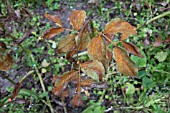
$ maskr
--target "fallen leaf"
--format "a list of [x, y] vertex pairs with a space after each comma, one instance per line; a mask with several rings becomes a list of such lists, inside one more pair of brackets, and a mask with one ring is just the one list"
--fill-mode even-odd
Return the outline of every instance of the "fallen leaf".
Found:
[[131, 25], [127, 22], [123, 21], [122, 20], [118, 18], [119, 19], [116, 19], [112, 21], [107, 24], [106, 25], [104, 33], [107, 34], [112, 34], [121, 33], [121, 35], [122, 33], [121, 40], [125, 40], [127, 38], [131, 35], [137, 35], [136, 31], [136, 27], [135, 27]]
[[48, 39], [50, 39], [54, 37], [59, 33], [64, 31], [64, 28], [60, 28], [62, 27], [58, 28], [52, 28], [48, 30], [43, 33], [43, 38]]
[[56, 15], [44, 14], [44, 17], [49, 19], [50, 20], [54, 22], [60, 27], [62, 27], [62, 22], [59, 16]]
[[161, 45], [162, 43], [162, 37], [158, 37], [154, 43], [153, 46], [157, 47]]
[[84, 87], [90, 86], [92, 84], [96, 83], [94, 80], [90, 79], [86, 79], [81, 81], [81, 86]]
[[94, 80], [98, 81], [102, 81], [102, 77], [104, 76], [105, 72], [104, 66], [103, 65], [100, 61], [94, 60], [91, 62], [86, 62], [80, 65], [82, 71]]
[[62, 98], [68, 98], [70, 95], [68, 87], [64, 92], [63, 90], [63, 93], [61, 95]]
[[83, 10], [74, 10], [71, 15], [70, 18], [70, 23], [73, 27], [75, 29], [78, 31], [82, 26], [85, 21], [86, 16], [86, 12]]
[[123, 41], [122, 43], [125, 48], [128, 52], [133, 54], [142, 58], [144, 58], [144, 57], [140, 52], [139, 48], [133, 44], [126, 42]]
[[76, 36], [77, 35], [71, 34], [67, 36], [59, 41], [58, 44], [57, 52], [60, 53], [72, 51], [76, 46], [75, 38]]
[[1, 48], [0, 49], [0, 70], [3, 71], [8, 71], [11, 67], [13, 64], [13, 59], [10, 54], [6, 53], [5, 49]]
[[126, 51], [116, 46], [113, 51], [114, 51], [115, 60], [117, 64], [119, 72], [122, 74], [129, 76], [137, 76], [138, 72], [138, 69], [135, 64], [129, 57], [126, 52]]

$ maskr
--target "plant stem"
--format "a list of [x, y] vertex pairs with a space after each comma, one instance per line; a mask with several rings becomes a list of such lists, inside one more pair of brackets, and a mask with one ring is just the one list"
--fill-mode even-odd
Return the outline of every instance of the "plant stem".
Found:
[[19, 80], [19, 83], [21, 83], [30, 75], [35, 71], [33, 70], [30, 71], [23, 77]]
[[158, 19], [170, 14], [170, 11], [166, 11], [168, 12], [164, 12], [164, 13], [157, 16], [153, 18], [152, 18], [143, 24], [138, 26], [137, 29], [139, 29], [145, 25], [146, 25]]
[[7, 76], [4, 76], [4, 78], [8, 80], [8, 81], [14, 85], [16, 84], [12, 79]]

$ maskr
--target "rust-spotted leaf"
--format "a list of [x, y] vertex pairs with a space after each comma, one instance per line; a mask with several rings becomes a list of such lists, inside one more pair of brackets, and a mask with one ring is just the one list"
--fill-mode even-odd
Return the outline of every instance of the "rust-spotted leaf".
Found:
[[56, 15], [44, 14], [44, 17], [49, 19], [50, 20], [54, 22], [60, 27], [62, 27], [62, 22], [59, 16]]
[[63, 32], [64, 30], [64, 28], [60, 27], [58, 28], [52, 28], [48, 30], [43, 33], [43, 38], [48, 39], [50, 39], [54, 37], [59, 33]]
[[85, 21], [86, 16], [86, 12], [83, 10], [74, 10], [71, 15], [70, 18], [70, 23], [73, 27], [75, 30], [79, 30], [81, 28]]
[[103, 65], [100, 61], [94, 60], [91, 62], [86, 62], [80, 65], [82, 71], [94, 80], [98, 81], [102, 81], [102, 77], [104, 76], [105, 72], [104, 66]]
[[10, 54], [6, 53], [6, 50], [2, 48], [0, 48], [0, 70], [3, 71], [8, 71], [11, 67], [13, 64], [13, 59]]
[[88, 45], [88, 53], [89, 57], [91, 60], [95, 60], [104, 61], [106, 58], [106, 45], [104, 40], [101, 36], [97, 36], [93, 38]]
[[57, 78], [55, 85], [52, 90], [53, 94], [57, 96], [60, 96], [61, 94], [66, 88], [69, 81], [70, 79], [71, 81], [71, 78], [75, 76], [77, 73], [77, 71], [75, 70], [71, 70], [73, 71], [66, 72], [62, 75], [61, 76], [58, 80]]
[[88, 29], [88, 25], [89, 21], [85, 23], [85, 24], [81, 30], [78, 35], [77, 43], [77, 47], [78, 51], [80, 51], [86, 49], [88, 44], [90, 41], [90, 39]]
[[57, 53], [69, 52], [70, 51], [74, 49], [76, 45], [75, 39], [76, 35], [72, 34], [69, 35], [59, 41], [58, 44]]
[[114, 51], [113, 49], [114, 52], [115, 60], [117, 64], [118, 69], [120, 73], [128, 76], [137, 76], [138, 70], [138, 69], [135, 64], [129, 57], [126, 52], [126, 51], [118, 47], [114, 47]]
[[121, 39], [121, 40], [125, 40], [127, 38], [131, 35], [136, 35], [137, 34], [136, 31], [136, 27], [135, 27], [131, 25], [127, 22], [123, 21], [120, 19], [116, 19], [110, 22], [106, 25], [104, 33], [107, 34], [112, 34], [121, 33], [122, 34]]
[[128, 52], [133, 54], [142, 58], [144, 58], [144, 57], [140, 52], [139, 48], [133, 44], [126, 42], [123, 41], [122, 43], [125, 48]]

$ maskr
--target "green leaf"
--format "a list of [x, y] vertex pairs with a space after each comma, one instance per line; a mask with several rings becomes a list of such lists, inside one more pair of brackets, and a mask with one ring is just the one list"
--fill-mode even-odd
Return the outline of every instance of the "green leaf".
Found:
[[133, 95], [134, 91], [135, 93], [135, 88], [133, 84], [129, 83], [126, 83], [125, 87], [127, 87], [126, 92], [127, 95]]
[[161, 62], [165, 61], [168, 55], [168, 53], [166, 52], [160, 51], [162, 52], [157, 52], [157, 55], [156, 53], [155, 57], [159, 62]]
[[142, 82], [143, 86], [146, 87], [152, 87], [153, 82], [150, 78], [146, 77], [143, 77]]
[[141, 54], [145, 57], [143, 58], [136, 56], [132, 55], [131, 58], [131, 60], [135, 62], [136, 65], [137, 63], [138, 67], [146, 67], [146, 63], [147, 61], [145, 53], [142, 51], [141, 50]]

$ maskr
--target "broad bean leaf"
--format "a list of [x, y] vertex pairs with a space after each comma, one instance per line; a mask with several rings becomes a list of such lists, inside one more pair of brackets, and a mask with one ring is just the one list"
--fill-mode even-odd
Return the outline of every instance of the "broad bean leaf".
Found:
[[74, 29], [78, 31], [82, 26], [84, 24], [86, 16], [86, 12], [83, 10], [74, 10], [71, 15], [70, 18], [70, 24], [72, 25]]
[[137, 76], [138, 74], [138, 69], [135, 64], [129, 57], [126, 52], [126, 51], [116, 46], [113, 51], [114, 51], [115, 60], [117, 64], [119, 72], [122, 74], [129, 76]]

